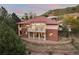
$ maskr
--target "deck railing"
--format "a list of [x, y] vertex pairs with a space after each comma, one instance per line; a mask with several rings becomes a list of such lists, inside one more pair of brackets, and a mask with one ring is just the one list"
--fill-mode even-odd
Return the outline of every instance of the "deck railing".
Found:
[[42, 30], [40, 29], [29, 29], [26, 31], [31, 32], [45, 32], [47, 30], [43, 29]]

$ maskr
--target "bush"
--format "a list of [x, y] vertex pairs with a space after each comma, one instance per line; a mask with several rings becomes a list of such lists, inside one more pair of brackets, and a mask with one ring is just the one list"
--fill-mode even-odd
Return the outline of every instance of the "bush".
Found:
[[3, 22], [0, 22], [0, 54], [6, 55], [5, 54], [13, 55], [17, 55], [18, 53], [18, 55], [23, 54], [25, 54], [25, 47], [22, 41], [23, 40], [19, 38], [13, 29], [12, 29], [8, 26], [6, 26], [8, 25]]

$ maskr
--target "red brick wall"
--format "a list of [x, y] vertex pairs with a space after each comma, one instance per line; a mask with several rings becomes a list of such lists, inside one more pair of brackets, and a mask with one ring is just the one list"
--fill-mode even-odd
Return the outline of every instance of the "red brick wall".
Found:
[[46, 36], [47, 40], [58, 41], [58, 30], [54, 29], [47, 29], [46, 32]]

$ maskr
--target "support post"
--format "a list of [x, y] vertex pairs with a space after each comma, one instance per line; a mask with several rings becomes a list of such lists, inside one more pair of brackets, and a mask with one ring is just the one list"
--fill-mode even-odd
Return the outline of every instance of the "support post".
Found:
[[20, 37], [20, 27], [18, 23], [18, 34]]
[[35, 39], [35, 33], [33, 33], [33, 39]]
[[46, 40], [46, 33], [44, 33], [44, 40]]
[[30, 38], [30, 32], [28, 32], [28, 38]]
[[40, 37], [40, 33], [38, 33], [38, 37], [39, 41], [41, 38]]

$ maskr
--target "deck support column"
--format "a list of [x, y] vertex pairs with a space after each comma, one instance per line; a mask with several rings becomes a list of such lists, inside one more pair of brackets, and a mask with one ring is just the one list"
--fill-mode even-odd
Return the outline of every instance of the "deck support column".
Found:
[[28, 32], [28, 38], [30, 38], [30, 32]]
[[39, 32], [38, 34], [38, 39], [40, 40], [41, 39], [40, 34]]
[[33, 33], [33, 39], [35, 39], [35, 33]]
[[44, 40], [46, 40], [46, 33], [44, 33]]
[[20, 25], [18, 25], [18, 34], [20, 37]]

